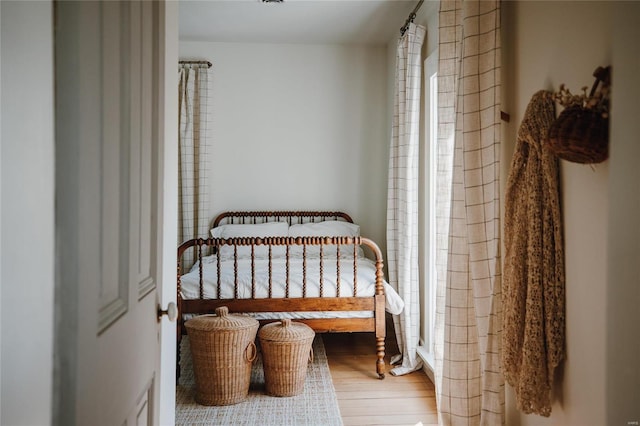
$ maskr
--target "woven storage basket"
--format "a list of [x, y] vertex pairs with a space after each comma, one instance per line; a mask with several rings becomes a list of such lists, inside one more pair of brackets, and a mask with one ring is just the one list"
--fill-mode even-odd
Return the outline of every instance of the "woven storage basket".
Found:
[[315, 333], [310, 327], [302, 323], [293, 322], [289, 319], [284, 319], [280, 322], [267, 324], [258, 333], [260, 343], [262, 350], [266, 392], [270, 395], [277, 396], [292, 396], [300, 394], [304, 388], [309, 360], [312, 359], [312, 344]]
[[586, 164], [602, 162], [608, 158], [608, 118], [602, 116], [601, 112], [585, 108], [579, 105], [574, 105], [566, 108], [549, 129], [547, 148], [560, 158], [573, 162]]
[[190, 320], [185, 323], [189, 338], [196, 384], [196, 401], [203, 405], [229, 405], [241, 402], [247, 398], [251, 373], [251, 366], [257, 354], [254, 342], [259, 325], [258, 321], [251, 317], [235, 315], [229, 315], [227, 307], [218, 307], [215, 315], [202, 315]]

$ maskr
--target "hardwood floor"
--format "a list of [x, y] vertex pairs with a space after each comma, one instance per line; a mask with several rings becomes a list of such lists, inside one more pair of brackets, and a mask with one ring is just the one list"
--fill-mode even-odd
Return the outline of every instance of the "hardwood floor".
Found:
[[[375, 368], [375, 339], [372, 333], [339, 333], [335, 334], [324, 334], [323, 338], [333, 382], [337, 395], [344, 426], [357, 425], [437, 425], [437, 415], [434, 386], [424, 372], [419, 371], [403, 376], [394, 376], [387, 374], [384, 380], [378, 380]], [[397, 352], [393, 334], [387, 334], [386, 363], [389, 372], [389, 356]]]

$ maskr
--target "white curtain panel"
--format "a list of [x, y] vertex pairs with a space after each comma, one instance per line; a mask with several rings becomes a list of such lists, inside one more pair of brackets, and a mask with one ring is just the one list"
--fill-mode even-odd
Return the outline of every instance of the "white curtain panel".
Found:
[[[412, 23], [398, 42], [397, 49], [394, 112], [390, 152], [387, 211], [387, 253], [389, 280], [406, 303], [403, 312], [394, 316], [394, 325], [403, 363], [392, 369], [391, 374], [397, 375], [406, 374], [422, 367], [422, 363], [417, 354], [417, 347], [419, 343], [420, 311], [418, 268], [418, 191], [419, 129], [422, 61], [421, 49], [426, 33], [425, 28]], [[398, 362], [401, 357], [395, 357], [391, 362]]]
[[449, 1], [441, 0], [439, 16], [439, 145], [439, 176], [452, 185], [438, 193], [438, 221], [449, 218], [448, 235], [439, 234], [436, 327], [436, 392], [440, 425], [504, 425], [504, 381], [500, 364], [502, 321], [502, 297], [501, 293], [499, 171], [500, 141], [500, 1], [480, 0]]
[[[210, 142], [210, 91], [209, 70], [206, 65], [194, 64], [182, 64], [179, 68], [180, 75], [179, 86], [179, 200], [178, 235], [180, 243], [193, 238], [208, 238], [209, 219], [208, 180], [209, 168], [208, 161]], [[189, 251], [184, 254], [182, 265], [184, 269], [188, 270], [194, 262], [193, 253]]]

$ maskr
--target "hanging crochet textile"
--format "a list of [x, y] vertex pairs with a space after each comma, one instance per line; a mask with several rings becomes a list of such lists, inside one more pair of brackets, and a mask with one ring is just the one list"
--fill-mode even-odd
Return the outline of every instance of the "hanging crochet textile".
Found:
[[502, 360], [505, 379], [514, 388], [518, 410], [523, 412], [549, 416], [551, 412], [551, 392], [555, 370], [564, 357], [565, 301], [565, 281], [563, 244], [558, 185], [558, 159], [543, 146], [548, 130], [555, 118], [554, 105], [549, 92], [540, 91], [533, 95], [519, 129], [506, 189], [504, 238], [505, 246], [503, 285], [503, 347]]

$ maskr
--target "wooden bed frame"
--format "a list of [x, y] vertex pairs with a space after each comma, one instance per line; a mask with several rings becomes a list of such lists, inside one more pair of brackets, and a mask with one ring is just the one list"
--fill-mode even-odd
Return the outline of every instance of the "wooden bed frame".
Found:
[[[178, 248], [177, 302], [178, 307], [177, 348], [177, 372], [178, 378], [180, 373], [180, 344], [182, 335], [186, 334], [183, 315], [213, 313], [218, 306], [227, 306], [230, 312], [244, 313], [314, 311], [372, 311], [374, 316], [367, 318], [345, 318], [295, 319], [308, 325], [317, 333], [338, 332], [374, 332], [376, 341], [376, 373], [381, 380], [385, 377], [385, 300], [383, 263], [382, 252], [374, 241], [363, 237], [272, 237], [252, 238], [223, 238], [193, 239], [182, 243]], [[271, 247], [303, 245], [303, 253], [307, 253], [304, 247], [319, 246], [321, 254], [323, 245], [337, 245], [339, 251], [342, 245], [355, 248], [359, 245], [368, 247], [375, 257], [376, 274], [375, 293], [374, 297], [327, 297], [228, 299], [204, 299], [203, 294], [202, 261], [200, 264], [200, 297], [196, 299], [181, 299], [181, 263], [183, 254], [192, 247], [195, 251], [195, 260], [201, 260], [206, 253], [206, 247], [216, 251], [221, 245], [247, 246], [266, 245]], [[213, 227], [225, 224], [252, 224], [286, 220], [289, 224], [306, 223], [327, 220], [342, 220], [353, 223], [350, 216], [342, 212], [302, 211], [250, 211], [248, 212], [226, 212], [219, 215], [213, 222]], [[326, 260], [328, 267], [337, 266], [334, 258]], [[357, 296], [357, 282], [354, 286], [354, 295]], [[354, 277], [356, 272], [355, 255], [354, 260]], [[286, 256], [288, 263], [289, 251], [287, 247]], [[271, 251], [269, 251], [269, 262], [271, 262]], [[269, 283], [269, 294], [271, 294], [271, 283]], [[237, 284], [234, 293], [237, 298]], [[237, 275], [237, 256], [235, 271]], [[260, 321], [264, 323], [277, 320]], [[288, 295], [289, 282], [286, 286]], [[320, 270], [323, 264], [321, 259]]]

